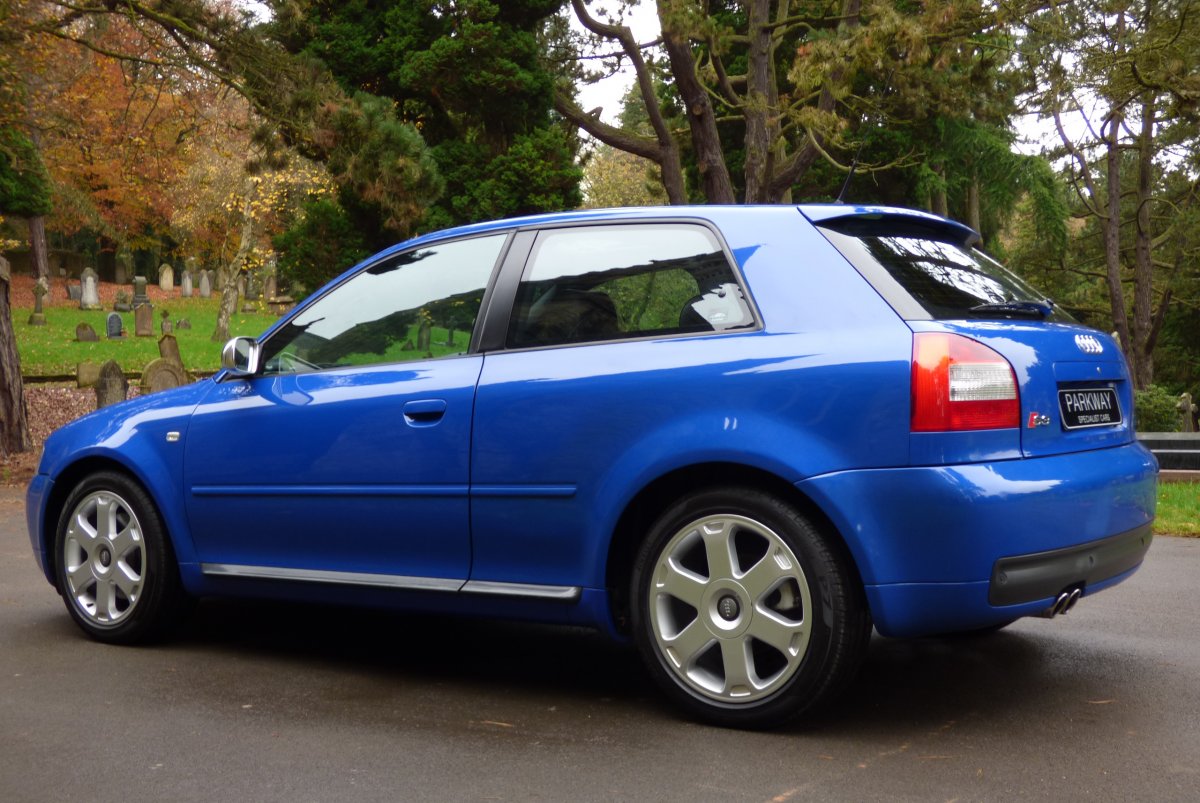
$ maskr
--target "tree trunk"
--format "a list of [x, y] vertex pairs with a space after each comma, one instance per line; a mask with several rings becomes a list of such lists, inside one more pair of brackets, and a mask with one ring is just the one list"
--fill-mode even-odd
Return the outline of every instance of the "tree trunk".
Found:
[[659, 16], [663, 22], [663, 44], [669, 59], [671, 70], [686, 111], [695, 156], [707, 204], [732, 204], [737, 202], [725, 161], [708, 92], [698, 77], [690, 40], [686, 33], [665, 24], [673, 18], [664, 0], [658, 0]]
[[934, 172], [944, 180], [939, 187], [932, 191], [931, 198], [932, 212], [937, 215], [943, 217], [948, 217], [949, 215], [947, 194], [944, 181], [945, 175], [945, 169], [943, 165], [939, 164], [933, 166]]
[[778, 116], [778, 111], [770, 101], [775, 81], [771, 55], [770, 0], [753, 0], [748, 5], [749, 31], [749, 45], [747, 77], [747, 90], [744, 113], [746, 122], [745, 145], [745, 203], [766, 203], [773, 158], [772, 147], [774, 140], [770, 119]]
[[978, 176], [974, 174], [968, 186], [967, 212], [968, 220], [968, 225], [977, 232], [981, 234], [981, 217], [980, 186]]
[[246, 197], [243, 209], [244, 217], [239, 248], [228, 267], [222, 270], [221, 285], [221, 295], [216, 326], [211, 338], [213, 342], [223, 343], [229, 339], [229, 322], [236, 309], [239, 298], [239, 279], [244, 271], [246, 259], [253, 245], [254, 239], [254, 220], [252, 214], [252, 203], [256, 186], [249, 178], [246, 183]]
[[1150, 210], [1154, 177], [1153, 152], [1154, 125], [1157, 105], [1154, 93], [1147, 93], [1142, 105], [1142, 127], [1138, 143], [1139, 154], [1137, 184], [1137, 207], [1135, 241], [1134, 286], [1134, 311], [1132, 325], [1132, 337], [1134, 345], [1133, 365], [1135, 386], [1143, 390], [1153, 382], [1152, 330], [1153, 326], [1153, 296], [1152, 227]]
[[32, 273], [35, 279], [44, 277], [49, 281], [50, 275], [48, 257], [48, 248], [45, 233], [45, 220], [43, 216], [35, 216], [27, 219], [30, 238], [30, 253]]
[[8, 261], [0, 255], [0, 458], [13, 453], [28, 451], [33, 445], [28, 425], [27, 413], [23, 392], [23, 384], [12, 321], [9, 295], [11, 274]]

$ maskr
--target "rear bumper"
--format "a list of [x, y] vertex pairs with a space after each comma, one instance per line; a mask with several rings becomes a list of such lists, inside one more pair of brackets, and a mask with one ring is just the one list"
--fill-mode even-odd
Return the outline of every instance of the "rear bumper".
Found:
[[1132, 571], [1141, 564], [1152, 540], [1152, 525], [1148, 524], [1102, 540], [1050, 551], [1000, 559], [995, 564], [989, 586], [988, 603], [994, 606], [1006, 606], [1042, 600], [1074, 587], [1086, 588], [1093, 583]]
[[886, 636], [917, 636], [986, 627], [1046, 610], [1064, 588], [1081, 586], [1085, 596], [1125, 579], [1140, 563], [1150, 543], [1149, 529], [1154, 518], [1157, 464], [1149, 451], [1135, 442], [1117, 447], [1062, 455], [971, 464], [854, 471], [820, 476], [797, 485], [825, 511], [846, 541], [858, 567], [877, 629]]

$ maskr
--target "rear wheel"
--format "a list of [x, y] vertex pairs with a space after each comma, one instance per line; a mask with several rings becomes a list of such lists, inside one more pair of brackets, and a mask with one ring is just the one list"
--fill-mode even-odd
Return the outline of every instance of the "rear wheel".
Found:
[[116, 472], [99, 472], [84, 479], [67, 497], [56, 533], [55, 552], [58, 587], [71, 616], [84, 631], [97, 640], [113, 643], [130, 643], [152, 639], [173, 623], [184, 601], [176, 561], [158, 511], [144, 489], [124, 475]]
[[691, 493], [665, 512], [652, 528], [636, 560], [632, 583], [633, 621], [639, 650], [652, 675], [671, 697], [693, 715], [716, 724], [740, 727], [770, 727], [812, 710], [832, 699], [853, 676], [863, 655], [872, 629], [860, 588], [845, 559], [808, 520], [784, 502], [754, 489], [731, 488]]

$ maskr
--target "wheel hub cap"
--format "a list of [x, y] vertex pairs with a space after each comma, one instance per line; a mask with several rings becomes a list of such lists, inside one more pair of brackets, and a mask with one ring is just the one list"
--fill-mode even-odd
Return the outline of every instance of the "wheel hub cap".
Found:
[[740, 612], [740, 607], [735, 597], [731, 595], [727, 595], [720, 600], [717, 607], [718, 613], [725, 621], [734, 621], [738, 616]]

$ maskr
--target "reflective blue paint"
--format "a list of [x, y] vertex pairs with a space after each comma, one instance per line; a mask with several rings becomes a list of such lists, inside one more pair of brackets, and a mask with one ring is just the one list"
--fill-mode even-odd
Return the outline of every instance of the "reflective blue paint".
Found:
[[[31, 545], [49, 580], [45, 550], [56, 524], [46, 510], [57, 478], [80, 459], [104, 459], [137, 477], [160, 506], [189, 592], [340, 601], [594, 625], [616, 637], [606, 580], [610, 545], [620, 515], [641, 490], [670, 472], [701, 464], [736, 464], [770, 473], [801, 491], [828, 517], [854, 557], [879, 631], [900, 636], [984, 626], [1045, 608], [1042, 601], [1002, 609], [987, 605], [987, 581], [995, 559], [1094, 541], [1153, 519], [1155, 460], [1132, 438], [1132, 382], [1111, 338], [1081, 327], [1044, 322], [904, 322], [809, 222], [849, 215], [930, 215], [880, 207], [775, 206], [582, 211], [481, 224], [425, 236], [388, 250], [392, 253], [454, 237], [546, 226], [660, 219], [705, 221], [715, 226], [744, 277], [760, 326], [750, 331], [512, 351], [280, 377], [204, 382], [127, 402], [81, 419], [52, 435], [26, 499]], [[1031, 412], [1051, 415], [1051, 427], [962, 433], [909, 433], [912, 331], [953, 332], [977, 339], [1007, 357], [1018, 377], [1023, 422]], [[203, 576], [200, 562], [583, 587], [577, 603], [515, 600], [450, 593], [397, 592]], [[1058, 382], [1111, 382], [1126, 417], [1121, 427], [1062, 432], [1055, 399]], [[1099, 338], [1102, 354], [1084, 354], [1073, 342], [1080, 331]], [[1124, 575], [1090, 585], [1088, 594], [1124, 579]], [[967, 227], [942, 221], [955, 234], [970, 237]]]

